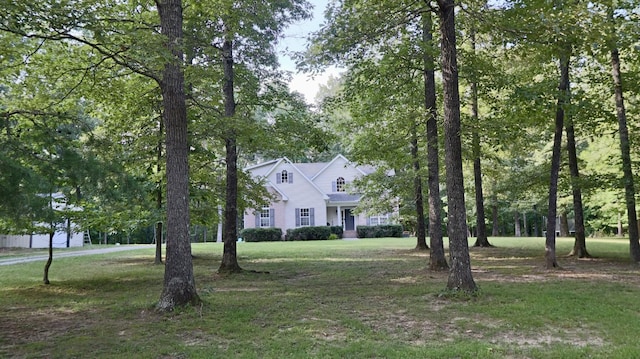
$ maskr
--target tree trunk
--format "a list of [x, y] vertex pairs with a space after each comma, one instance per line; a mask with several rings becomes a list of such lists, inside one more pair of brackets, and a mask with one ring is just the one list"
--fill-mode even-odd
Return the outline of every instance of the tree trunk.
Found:
[[573, 121], [571, 116], [567, 116], [565, 130], [567, 137], [568, 160], [570, 169], [573, 201], [574, 215], [574, 223], [575, 237], [573, 249], [568, 256], [575, 256], [579, 258], [591, 257], [587, 251], [585, 233], [583, 208], [579, 170], [578, 165], [574, 126]]
[[450, 248], [451, 267], [447, 285], [447, 289], [471, 293], [476, 291], [477, 287], [472, 276], [466, 225], [466, 213], [462, 165], [460, 110], [455, 21], [455, 4], [453, 0], [438, 0], [440, 18], [442, 66], [444, 105], [444, 136], [446, 176], [448, 207], [448, 233]]
[[163, 264], [162, 257], [162, 238], [163, 224], [160, 220], [156, 223], [155, 240], [156, 245], [155, 248], [155, 255], [154, 264], [159, 265], [159, 264]]
[[52, 263], [53, 257], [53, 238], [55, 234], [55, 231], [49, 233], [48, 257], [48, 259], [44, 268], [43, 283], [48, 285], [49, 283], [50, 285], [49, 276], [49, 270]]
[[[162, 236], [163, 224], [161, 220], [156, 223], [155, 242], [156, 243], [155, 250], [155, 255], [154, 264], [158, 265], [163, 263], [162, 258]], [[157, 170], [159, 174], [161, 170], [162, 152], [163, 125], [163, 121], [160, 121], [159, 128], [159, 140], [157, 146]], [[162, 202], [163, 198], [162, 191], [162, 181], [160, 178], [157, 183], [156, 202], [156, 207], [159, 213], [162, 209]]]
[[[223, 236], [224, 247], [222, 261], [218, 271], [221, 272], [238, 272], [242, 270], [237, 261], [237, 222], [238, 218], [237, 203], [238, 183], [237, 154], [236, 134], [234, 129], [232, 128], [227, 131], [225, 142], [226, 156], [226, 188]], [[223, 51], [224, 81], [223, 88], [225, 112], [225, 117], [231, 121], [235, 115], [236, 107], [234, 89], [234, 71], [233, 42], [228, 39], [223, 42]]]
[[416, 224], [417, 225], [416, 232], [417, 239], [416, 250], [428, 250], [429, 248], [426, 242], [426, 228], [424, 212], [424, 207], [422, 185], [422, 178], [420, 174], [420, 165], [418, 153], [418, 141], [416, 128], [414, 127], [413, 129], [411, 145], [411, 154], [414, 170], [414, 183], [415, 201], [417, 221]]
[[618, 212], [617, 232], [617, 236], [619, 237], [623, 237], [624, 234], [623, 231], [622, 214]]
[[555, 243], [556, 245], [556, 235], [555, 231], [557, 212], [557, 193], [561, 150], [562, 138], [562, 134], [564, 126], [564, 106], [567, 101], [569, 86], [569, 64], [571, 51], [569, 50], [565, 53], [561, 54], [560, 61], [559, 59], [561, 76], [560, 80], [555, 121], [554, 142], [553, 146], [549, 190], [549, 199], [547, 229], [545, 247], [545, 265], [548, 269], [559, 267], [557, 261]]
[[[475, 247], [490, 247], [492, 246], [488, 240], [486, 226], [485, 218], [484, 201], [482, 185], [481, 154], [480, 136], [479, 131], [481, 127], [478, 106], [478, 96], [477, 79], [474, 72], [474, 77], [471, 82], [472, 102], [472, 117], [475, 123], [472, 135], [472, 146], [474, 161], [473, 167], [474, 171], [475, 202], [476, 206], [476, 216], [477, 228]], [[475, 55], [476, 48], [475, 35], [475, 30], [471, 30], [471, 37], [472, 50]]]
[[522, 215], [522, 220], [523, 236], [528, 237], [529, 235], [527, 219], [527, 215], [526, 212], [523, 212]]
[[559, 236], [562, 237], [569, 237], [570, 235], [568, 219], [567, 213], [564, 211], [562, 211], [559, 216]]
[[499, 234], [498, 213], [498, 209], [497, 200], [495, 200], [493, 205], [492, 206], [492, 236], [498, 236]]
[[178, 306], [201, 303], [196, 291], [193, 269], [189, 232], [189, 186], [187, 121], [186, 100], [184, 90], [184, 74], [181, 68], [182, 60], [182, 50], [179, 46], [182, 42], [182, 5], [180, 0], [165, 0], [156, 2], [160, 17], [161, 33], [167, 37], [167, 45], [173, 56], [173, 61], [165, 64], [161, 84], [163, 108], [163, 118], [166, 130], [167, 224], [166, 264], [164, 278], [164, 286], [157, 306], [159, 310], [169, 311]]
[[[448, 268], [444, 250], [442, 227], [442, 207], [440, 195], [438, 142], [437, 107], [436, 101], [435, 68], [434, 60], [429, 51], [425, 51], [423, 58], [424, 71], [423, 72], [424, 82], [425, 108], [428, 114], [427, 125], [427, 151], [429, 196], [428, 200], [429, 208], [429, 224], [430, 250], [429, 268], [432, 270], [444, 270]], [[432, 27], [433, 26], [430, 12], [423, 12], [423, 40], [426, 49], [433, 46]]]
[[521, 225], [519, 215], [518, 211], [514, 212], [514, 233], [515, 237], [521, 237]]
[[628, 229], [630, 245], [630, 253], [631, 259], [635, 262], [640, 262], [640, 248], [636, 209], [635, 202], [635, 192], [630, 153], [630, 143], [624, 103], [622, 81], [622, 75], [620, 69], [620, 61], [618, 49], [616, 47], [611, 51], [612, 75], [614, 83], [616, 111], [618, 121], [621, 153], [625, 194], [625, 201], [627, 210], [628, 222]]

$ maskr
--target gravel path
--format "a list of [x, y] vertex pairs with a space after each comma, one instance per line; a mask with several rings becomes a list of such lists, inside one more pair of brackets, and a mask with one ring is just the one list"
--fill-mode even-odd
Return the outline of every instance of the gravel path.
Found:
[[[149, 248], [153, 248], [156, 246], [152, 244], [153, 245], [123, 245], [106, 248], [81, 250], [65, 252], [64, 249], [60, 249], [54, 248], [53, 257], [55, 261], [56, 258], [73, 257], [97, 254], [101, 254], [124, 251]], [[0, 259], [0, 266], [4, 265], [8, 265], [38, 261], [46, 261], [48, 258], [48, 254], [43, 255], [38, 255]]]

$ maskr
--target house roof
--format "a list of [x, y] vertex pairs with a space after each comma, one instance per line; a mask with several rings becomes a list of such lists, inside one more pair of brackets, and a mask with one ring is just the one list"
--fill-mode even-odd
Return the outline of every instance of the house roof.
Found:
[[[361, 195], [344, 193], [332, 194], [325, 194], [313, 181], [335, 162], [343, 159], [346, 163], [353, 164], [348, 160], [343, 155], [339, 154], [330, 161], [326, 162], [300, 163], [295, 163], [285, 157], [268, 161], [245, 168], [246, 171], [250, 171], [255, 175], [266, 178], [271, 175], [280, 164], [287, 163], [317, 190], [322, 195], [324, 199], [332, 202], [347, 203], [359, 201]], [[371, 166], [354, 166], [355, 169], [364, 175], [372, 173], [375, 169]], [[275, 184], [271, 181], [267, 181], [268, 185], [272, 187], [286, 199], [284, 192]]]
[[277, 187], [270, 181], [268, 181], [264, 184], [267, 188], [271, 188], [282, 197], [282, 201], [288, 201], [289, 199], [289, 197]]
[[317, 162], [319, 163], [296, 163], [295, 166], [309, 178], [311, 179], [312, 178], [320, 171], [325, 167], [327, 163], [323, 163]]
[[[348, 163], [350, 163], [350, 161], [346, 159], [343, 155], [339, 154], [337, 156], [333, 158], [330, 162], [326, 163], [322, 163], [323, 167], [312, 176], [314, 177], [310, 177], [311, 179], [312, 180], [319, 176], [322, 172], [328, 168], [335, 162], [339, 159], [341, 159]], [[364, 175], [366, 174], [362, 169], [357, 166], [353, 166]]]
[[[303, 172], [302, 172], [298, 166], [299, 164], [293, 162], [287, 158], [285, 157], [272, 161], [269, 162], [270, 168], [265, 172], [260, 175], [267, 177], [282, 163], [285, 162], [291, 165], [294, 170], [300, 175], [315, 189], [322, 195], [325, 200], [328, 199], [327, 195], [323, 191]], [[271, 182], [271, 185], [281, 193], [283, 192], [276, 185]]]
[[360, 194], [337, 193], [336, 193], [332, 194], [328, 194], [329, 200], [329, 201], [333, 203], [340, 202], [356, 202], [360, 200], [361, 196]]

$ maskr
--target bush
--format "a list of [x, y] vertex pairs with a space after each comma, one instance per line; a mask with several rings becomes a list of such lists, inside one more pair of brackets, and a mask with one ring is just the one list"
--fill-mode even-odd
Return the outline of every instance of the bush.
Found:
[[370, 238], [393, 237], [403, 237], [403, 229], [401, 225], [379, 225], [377, 226], [357, 226], [356, 230], [358, 238]]
[[245, 242], [254, 242], [277, 241], [282, 241], [282, 230], [279, 228], [246, 228], [241, 231], [240, 235]]
[[342, 226], [331, 226], [330, 229], [331, 234], [335, 234], [337, 237], [338, 238], [343, 238], [343, 230]]
[[306, 240], [326, 240], [330, 238], [331, 232], [330, 227], [326, 226], [312, 226], [310, 227], [301, 227], [287, 230], [286, 239], [287, 241]]

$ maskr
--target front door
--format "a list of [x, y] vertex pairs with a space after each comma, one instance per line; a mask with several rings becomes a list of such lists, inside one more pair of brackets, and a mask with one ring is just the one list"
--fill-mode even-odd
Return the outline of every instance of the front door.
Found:
[[350, 209], [345, 209], [343, 218], [344, 220], [344, 230], [348, 231], [355, 230], [355, 220], [353, 215], [352, 214]]

